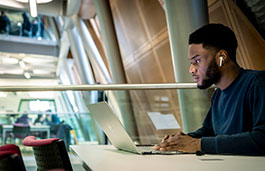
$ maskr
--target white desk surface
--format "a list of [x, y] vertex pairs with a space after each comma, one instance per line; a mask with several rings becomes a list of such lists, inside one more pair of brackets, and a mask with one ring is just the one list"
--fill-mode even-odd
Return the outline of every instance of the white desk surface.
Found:
[[117, 149], [110, 145], [93, 145], [83, 144], [81, 145], [71, 145], [72, 150], [76, 153], [82, 161], [94, 171], [117, 171], [121, 170], [132, 171], [139, 171], [143, 170], [150, 171], [169, 171], [173, 170], [186, 171], [240, 171], [265, 171], [265, 157], [238, 156], [224, 155], [211, 155], [197, 156], [194, 154], [170, 155], [140, 155], [117, 150]]

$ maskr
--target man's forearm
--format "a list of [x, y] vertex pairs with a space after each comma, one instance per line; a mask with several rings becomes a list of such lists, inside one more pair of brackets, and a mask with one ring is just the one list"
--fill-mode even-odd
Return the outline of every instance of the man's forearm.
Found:
[[214, 137], [203, 137], [201, 140], [201, 146], [202, 150], [204, 153], [217, 154], [231, 154], [252, 155], [263, 155], [265, 154], [264, 147], [263, 147], [258, 144], [265, 144], [265, 139], [262, 134], [262, 133], [255, 133], [257, 134], [261, 134], [261, 135], [256, 136], [260, 138], [256, 139], [253, 139], [253, 135], [250, 134], [252, 133], [247, 132], [243, 133], [231, 135], [221, 135]]

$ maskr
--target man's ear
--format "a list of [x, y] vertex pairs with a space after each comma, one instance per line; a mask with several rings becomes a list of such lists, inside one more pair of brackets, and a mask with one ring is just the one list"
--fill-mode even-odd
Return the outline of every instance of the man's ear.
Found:
[[216, 61], [219, 67], [222, 67], [224, 63], [226, 63], [228, 60], [228, 54], [226, 50], [220, 50], [217, 55], [216, 57], [217, 57]]

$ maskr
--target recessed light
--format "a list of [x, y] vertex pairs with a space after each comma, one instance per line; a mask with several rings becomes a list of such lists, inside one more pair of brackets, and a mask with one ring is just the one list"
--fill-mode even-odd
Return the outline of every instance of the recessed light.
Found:
[[[35, 1], [39, 4], [44, 3], [48, 3], [52, 1], [53, 0], [37, 0]], [[24, 3], [28, 3], [30, 1], [28, 0], [15, 0], [18, 2]]]
[[32, 71], [33, 73], [39, 75], [37, 74], [42, 75], [47, 75], [52, 73], [48, 70], [45, 70], [35, 69]]
[[30, 73], [26, 72], [24, 74], [25, 78], [30, 79], [31, 77]]
[[3, 59], [2, 57], [2, 62], [6, 64], [17, 64], [19, 60], [15, 58], [4, 57]]
[[25, 63], [22, 61], [20, 61], [19, 64], [22, 69], [25, 69], [26, 67]]
[[19, 68], [20, 69], [11, 69], [13, 70], [9, 69], [4, 71], [5, 74], [11, 74], [18, 75], [23, 74], [24, 70], [23, 72], [23, 69]]
[[51, 63], [56, 62], [57, 59], [55, 58], [39, 58], [29, 57], [25, 57], [27, 58], [23, 58], [23, 61], [27, 63], [36, 64]]

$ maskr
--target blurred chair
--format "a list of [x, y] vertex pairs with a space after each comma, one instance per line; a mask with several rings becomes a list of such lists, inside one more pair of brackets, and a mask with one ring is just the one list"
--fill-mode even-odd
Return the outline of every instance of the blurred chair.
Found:
[[13, 141], [14, 144], [16, 140], [16, 139], [20, 139], [22, 140], [26, 137], [30, 135], [30, 126], [27, 124], [14, 124], [13, 127], [12, 135]]
[[2, 137], [3, 129], [2, 124], [0, 124], [0, 135], [2, 144], [4, 144]]
[[6, 144], [8, 145], [4, 145], [0, 146], [0, 170], [3, 171], [26, 171], [26, 170], [21, 153], [19, 147], [13, 144]]
[[71, 164], [66, 148], [64, 141], [58, 138], [43, 139], [39, 139], [37, 140], [35, 136], [28, 136], [23, 140], [23, 144], [26, 146], [31, 146], [33, 149], [34, 154], [38, 170], [38, 171], [49, 170], [59, 170], [63, 169], [68, 171], [72, 171], [73, 170]]

